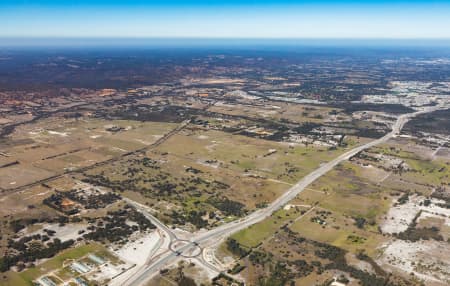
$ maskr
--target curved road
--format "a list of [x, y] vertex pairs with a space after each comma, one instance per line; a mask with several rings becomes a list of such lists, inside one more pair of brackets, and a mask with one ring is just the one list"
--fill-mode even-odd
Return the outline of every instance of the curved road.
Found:
[[[378, 139], [352, 149], [332, 160], [324, 164], [304, 177], [281, 196], [274, 201], [266, 208], [258, 210], [239, 220], [228, 223], [206, 232], [202, 233], [193, 234], [191, 239], [192, 243], [184, 245], [176, 250], [178, 252], [169, 252], [161, 255], [132, 277], [123, 285], [134, 286], [143, 285], [149, 279], [159, 270], [178, 259], [181, 253], [199, 245], [203, 247], [219, 243], [223, 238], [248, 227], [263, 220], [277, 210], [294, 198], [313, 182], [328, 172], [340, 163], [349, 159], [362, 151], [389, 140], [400, 132], [406, 122], [411, 118], [421, 114], [431, 112], [439, 109], [439, 106], [434, 106], [420, 111], [399, 116], [397, 120], [392, 127], [392, 131]], [[170, 229], [161, 223], [157, 225], [169, 233], [171, 233], [171, 239], [176, 238]], [[214, 267], [209, 263], [199, 259], [207, 267]]]

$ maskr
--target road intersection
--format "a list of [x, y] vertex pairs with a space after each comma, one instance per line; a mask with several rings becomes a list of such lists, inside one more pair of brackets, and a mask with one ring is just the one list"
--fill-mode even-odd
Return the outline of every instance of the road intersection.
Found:
[[233, 234], [263, 220], [282, 207], [304, 190], [313, 182], [331, 170], [340, 163], [347, 160], [356, 155], [360, 152], [385, 142], [399, 134], [401, 130], [408, 120], [418, 115], [438, 110], [441, 107], [437, 105], [423, 109], [413, 113], [400, 115], [392, 127], [392, 131], [378, 139], [356, 147], [342, 154], [336, 158], [323, 164], [300, 180], [281, 196], [274, 201], [266, 208], [257, 210], [245, 217], [235, 221], [227, 223], [208, 231], [187, 234], [183, 234], [183, 238], [178, 237], [174, 230], [168, 227], [151, 214], [148, 208], [136, 202], [126, 199], [128, 203], [132, 204], [157, 226], [164, 234], [164, 238], [169, 246], [167, 250], [154, 257], [149, 258], [148, 263], [139, 269], [121, 285], [134, 286], [142, 285], [162, 269], [184, 257], [197, 260], [201, 265], [213, 271], [219, 273], [225, 270], [215, 263], [207, 259], [203, 252], [208, 248], [216, 247], [227, 237]]

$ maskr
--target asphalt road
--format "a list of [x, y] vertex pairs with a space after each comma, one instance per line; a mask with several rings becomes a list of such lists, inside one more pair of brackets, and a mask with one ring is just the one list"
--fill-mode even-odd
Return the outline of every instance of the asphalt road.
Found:
[[[202, 247], [206, 247], [216, 245], [222, 241], [222, 239], [263, 220], [277, 210], [282, 207], [304, 190], [310, 184], [328, 172], [340, 163], [349, 159], [362, 151], [387, 141], [396, 135], [399, 134], [404, 125], [409, 119], [418, 115], [439, 109], [439, 106], [434, 106], [417, 112], [401, 115], [393, 125], [391, 132], [378, 139], [352, 149], [342, 154], [336, 158], [324, 164], [304, 177], [281, 196], [264, 209], [260, 209], [239, 220], [228, 223], [203, 233], [192, 234], [191, 244], [186, 244], [176, 250], [180, 253], [187, 250], [196, 243]], [[166, 254], [158, 257], [153, 260], [143, 269], [130, 278], [125, 285], [132, 286], [144, 285], [146, 281], [164, 267], [174, 262], [180, 256], [175, 252], [169, 252]], [[198, 259], [201, 263], [210, 268], [216, 268], [204, 259]], [[160, 223], [165, 230], [169, 228]]]

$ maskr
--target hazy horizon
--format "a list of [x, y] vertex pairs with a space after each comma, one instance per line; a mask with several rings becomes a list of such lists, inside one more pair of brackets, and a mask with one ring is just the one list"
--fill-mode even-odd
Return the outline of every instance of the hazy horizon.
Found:
[[81, 0], [75, 1], [57, 0], [2, 0], [0, 4], [0, 37], [65, 37], [80, 38], [87, 37], [114, 38], [118, 37], [145, 38], [245, 38], [260, 39], [296, 38], [321, 39], [325, 38], [354, 39], [415, 39], [450, 39], [450, 1], [435, 0], [431, 1], [418, 0], [412, 1], [399, 0], [387, 1], [321, 0], [317, 1], [305, 0], [298, 1], [292, 0], [265, 0], [261, 1], [243, 0], [222, 1], [189, 0], [185, 1], [173, 0], [128, 0]]
[[215, 47], [219, 46], [224, 47], [312, 47], [403, 47], [427, 47], [431, 48], [450, 47], [450, 39], [379, 39], [369, 38], [365, 39], [357, 38], [323, 38], [319, 39], [305, 38], [280, 38], [276, 39], [272, 38], [195, 38], [169, 37], [165, 38], [157, 37], [140, 38], [132, 37], [0, 37], [0, 47], [103, 47]]

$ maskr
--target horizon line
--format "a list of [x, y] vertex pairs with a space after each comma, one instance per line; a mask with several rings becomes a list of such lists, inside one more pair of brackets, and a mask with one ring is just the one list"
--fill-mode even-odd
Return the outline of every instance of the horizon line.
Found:
[[99, 46], [97, 47], [148, 47], [155, 46], [186, 47], [213, 46], [220, 45], [226, 47], [266, 45], [267, 46], [284, 46], [288, 47], [303, 46], [390, 46], [415, 47], [450, 47], [450, 38], [395, 38], [391, 37], [381, 38], [351, 38], [337, 37], [333, 38], [289, 37], [281, 37], [277, 38], [271, 37], [264, 38], [260, 37], [142, 37], [128, 36], [108, 37], [88, 36], [84, 37], [66, 36], [8, 36], [6, 37], [0, 36], [0, 47], [4, 48], [25, 47], [63, 47], [67, 46], [78, 47], [88, 46], [91, 47]]
[[25, 36], [21, 35], [17, 36], [1, 36], [0, 34], [0, 39], [69, 39], [123, 39], [121, 38], [132, 39], [247, 39], [251, 40], [255, 39], [268, 40], [275, 39], [298, 40], [340, 40], [338, 39], [347, 40], [450, 40], [450, 36], [448, 37], [242, 37], [238, 36], [234, 37], [220, 37], [210, 36], [206, 37], [202, 36], [55, 36]]

